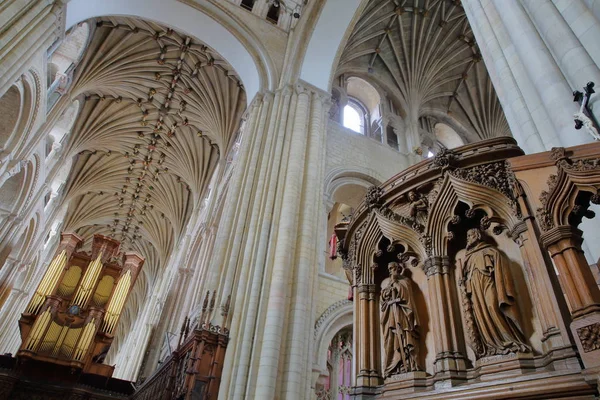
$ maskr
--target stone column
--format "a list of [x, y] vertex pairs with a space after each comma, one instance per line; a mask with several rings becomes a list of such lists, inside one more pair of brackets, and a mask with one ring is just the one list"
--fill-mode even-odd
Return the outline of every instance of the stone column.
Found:
[[256, 398], [265, 399], [271, 399], [275, 397], [280, 357], [282, 350], [283, 335], [287, 310], [289, 305], [290, 267], [293, 263], [293, 255], [296, 248], [299, 223], [299, 212], [305, 166], [305, 157], [307, 145], [306, 125], [309, 118], [310, 94], [302, 87], [298, 87], [298, 97], [287, 165], [286, 182], [282, 200], [280, 220], [277, 236], [277, 246], [275, 250], [268, 301], [268, 306], [264, 328], [262, 353], [259, 363], [257, 378]]
[[[239, 200], [241, 207], [248, 208], [251, 216], [250, 226], [254, 227], [254, 235], [247, 238], [246, 220], [236, 219], [228, 229], [237, 232], [244, 244], [237, 253], [231, 252], [227, 255], [230, 265], [235, 267], [244, 258], [243, 267], [238, 271], [230, 271], [228, 266], [226, 273], [231, 275], [232, 279], [237, 279], [237, 289], [230, 292], [232, 297], [231, 328], [231, 338], [236, 337], [229, 344], [222, 376], [223, 384], [220, 388], [220, 398], [229, 399], [242, 399], [246, 397], [248, 385], [253, 353], [256, 348], [255, 336], [258, 326], [259, 306], [266, 293], [261, 295], [262, 284], [265, 279], [265, 264], [269, 258], [269, 236], [272, 224], [276, 217], [271, 211], [274, 205], [279, 177], [279, 168], [270, 168], [270, 164], [280, 166], [287, 129], [286, 117], [295, 101], [290, 86], [275, 95], [268, 93], [256, 101], [257, 105], [252, 109], [244, 135], [248, 138], [242, 142], [242, 155], [248, 153], [252, 155], [239, 160], [232, 180], [241, 175], [237, 183], [231, 183], [229, 191], [236, 190], [243, 194]], [[271, 112], [277, 116], [269, 124]], [[229, 213], [225, 207], [223, 217], [228, 218]], [[222, 226], [220, 224], [217, 239], [221, 234]], [[261, 154], [268, 154], [260, 160]], [[228, 194], [227, 203], [232, 198]], [[266, 214], [260, 210], [269, 210]], [[253, 256], [244, 257], [245, 253]], [[238, 189], [232, 185], [239, 185]]]
[[569, 1], [559, 0], [552, 0], [553, 3], [571, 29], [575, 36], [597, 66], [600, 65], [600, 43], [598, 43], [597, 38], [600, 33], [600, 22], [597, 16], [594, 15], [591, 9], [586, 6], [586, 3], [590, 3], [590, 0], [573, 0]]
[[[285, 86], [274, 93], [266, 93], [251, 110], [239, 157], [225, 204], [234, 202], [232, 207], [225, 206], [215, 245], [217, 253], [211, 269], [208, 290], [218, 287], [221, 306], [231, 296], [231, 309], [226, 320], [215, 314], [212, 319], [214, 324], [230, 324], [231, 341], [227, 350], [219, 396], [223, 399], [246, 399], [304, 398], [310, 383], [310, 365], [308, 359], [311, 337], [314, 302], [311, 296], [318, 271], [318, 238], [312, 233], [321, 221], [325, 148], [325, 127], [328, 95], [301, 82], [294, 86]], [[221, 239], [225, 250], [219, 250]]]
[[[571, 86], [578, 80], [591, 81], [581, 75], [597, 75], [598, 66], [594, 56], [596, 44], [587, 43], [595, 35], [586, 33], [588, 29], [595, 30], [596, 22], [589, 21], [590, 14], [581, 8], [581, 0], [567, 2], [555, 0], [541, 0], [534, 5], [529, 2], [494, 0], [489, 1], [475, 0], [464, 0], [463, 4], [511, 128], [520, 145], [528, 152], [539, 151], [541, 145], [548, 150], [558, 145], [568, 146], [592, 142], [592, 137], [584, 130], [574, 130], [573, 114], [579, 110], [579, 106], [572, 101], [572, 91], [580, 88]], [[531, 12], [529, 16], [524, 8]]]
[[207, 287], [213, 289], [219, 287], [223, 288], [220, 292], [226, 293], [231, 288], [236, 270], [229, 265], [229, 259], [234, 257], [236, 261], [241, 246], [240, 242], [243, 236], [236, 231], [237, 226], [240, 222], [245, 220], [251, 194], [248, 189], [249, 181], [256, 169], [256, 165], [259, 158], [264, 126], [272, 105], [273, 97], [269, 92], [265, 94], [257, 96], [249, 108], [249, 116], [246, 126], [240, 152], [237, 161], [237, 166], [242, 164], [243, 168], [236, 168], [230, 182], [224, 209], [231, 212], [224, 212], [219, 223], [219, 227], [215, 241], [215, 248], [209, 268], [209, 275]]
[[588, 265], [581, 247], [583, 239], [581, 230], [570, 226], [558, 226], [543, 234], [541, 238], [544, 246], [548, 249], [556, 267], [563, 292], [567, 300], [572, 319], [571, 329], [582, 359], [587, 368], [600, 367], [600, 289], [595, 282], [591, 269]]
[[436, 354], [434, 379], [436, 387], [442, 387], [453, 386], [462, 382], [466, 377], [466, 350], [464, 344], [464, 335], [461, 329], [462, 323], [460, 315], [456, 286], [450, 262], [447, 256], [434, 256], [424, 261], [424, 269], [427, 275], [430, 311], [431, 330], [434, 334], [435, 350]]
[[[529, 112], [530, 107], [535, 105], [531, 100], [527, 101], [524, 97], [524, 90], [520, 87], [515, 64], [519, 64], [517, 59], [510, 63], [504, 53], [501, 40], [508, 37], [502, 32], [497, 32], [502, 29], [499, 19], [491, 18], [488, 14], [496, 10], [490, 10], [491, 6], [484, 8], [479, 0], [467, 0], [462, 3], [490, 76], [513, 135], [525, 152], [532, 153], [550, 149], [545, 147], [540, 135], [540, 131], [538, 127], [536, 115]], [[555, 133], [551, 131], [544, 134], [555, 136]], [[490, 23], [494, 20], [495, 24]]]
[[568, 84], [554, 58], [520, 3], [515, 1], [492, 0], [497, 10], [501, 10], [499, 15], [514, 45], [519, 58], [523, 63], [528, 75], [541, 99], [544, 106], [553, 124], [561, 142], [565, 146], [570, 146], [592, 142], [592, 137], [582, 130], [574, 130], [573, 115], [578, 109], [571, 96], [572, 89]]
[[[559, 67], [566, 77], [571, 89], [581, 90], [586, 83], [591, 81], [600, 83], [600, 71], [597, 64], [600, 58], [594, 60], [586, 50], [557, 7], [557, 0], [538, 0], [534, 2], [522, 2], [524, 6], [551, 52]], [[575, 18], [582, 19], [576, 22], [574, 27], [587, 30], [586, 36], [592, 38], [593, 42], [589, 44], [588, 48], [592, 47], [595, 55], [597, 46], [597, 39], [600, 35], [599, 25], [592, 20], [587, 23], [583, 20], [588, 12], [580, 0], [570, 1], [568, 8], [563, 0], [562, 8]], [[594, 112], [596, 119], [600, 118], [600, 110], [598, 107]], [[592, 96], [591, 105], [600, 98]]]
[[600, 0], [583, 0], [585, 4], [588, 9], [593, 15], [597, 21], [600, 21]]
[[292, 313], [291, 318], [291, 334], [289, 338], [291, 345], [287, 374], [291, 377], [297, 376], [301, 379], [289, 381], [285, 395], [286, 399], [306, 392], [306, 383], [310, 381], [309, 356], [312, 343], [313, 318], [311, 297], [305, 294], [313, 292], [320, 259], [322, 255], [318, 241], [320, 235], [315, 235], [315, 227], [319, 227], [322, 214], [321, 209], [324, 187], [326, 137], [325, 132], [325, 113], [329, 108], [328, 96], [315, 92], [311, 92], [310, 122], [308, 128], [308, 141], [305, 158], [306, 168], [300, 209], [301, 215], [299, 223], [298, 248], [296, 258], [297, 268], [294, 280], [296, 285], [296, 294], [291, 304]]

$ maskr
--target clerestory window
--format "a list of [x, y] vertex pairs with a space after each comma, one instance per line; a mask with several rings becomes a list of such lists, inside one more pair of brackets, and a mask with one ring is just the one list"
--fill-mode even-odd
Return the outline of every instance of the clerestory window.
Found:
[[343, 125], [347, 128], [364, 135], [366, 132], [365, 127], [368, 119], [368, 115], [366, 110], [364, 106], [354, 99], [349, 99], [348, 104], [344, 107], [343, 112]]

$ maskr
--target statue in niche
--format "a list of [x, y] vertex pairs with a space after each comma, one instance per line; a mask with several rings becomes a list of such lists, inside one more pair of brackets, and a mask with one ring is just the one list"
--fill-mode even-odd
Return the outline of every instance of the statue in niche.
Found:
[[530, 352], [531, 348], [527, 345], [519, 323], [519, 312], [516, 304], [514, 288], [509, 269], [509, 259], [494, 246], [484, 242], [481, 229], [475, 228], [467, 231], [467, 243], [464, 261], [460, 266], [460, 283], [467, 322], [467, 329], [471, 338], [471, 345], [478, 358], [482, 357], [520, 352]]
[[395, 261], [388, 264], [389, 276], [382, 283], [380, 304], [381, 312], [380, 318], [382, 331], [384, 350], [384, 378], [397, 374], [419, 370], [417, 363], [417, 350], [419, 334], [419, 323], [416, 312], [413, 294], [410, 280], [403, 275], [404, 267]]
[[408, 194], [409, 206], [409, 213], [411, 218], [415, 221], [424, 226], [427, 218], [429, 205], [428, 200], [425, 196], [414, 191], [410, 191]]

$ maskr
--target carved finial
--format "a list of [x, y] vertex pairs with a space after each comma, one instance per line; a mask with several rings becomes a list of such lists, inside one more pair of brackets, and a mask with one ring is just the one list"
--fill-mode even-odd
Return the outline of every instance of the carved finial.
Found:
[[232, 294], [229, 294], [226, 301], [221, 307], [221, 314], [224, 318], [225, 317], [228, 315], [230, 309], [231, 295]]
[[367, 193], [365, 197], [365, 202], [368, 208], [370, 209], [375, 208], [379, 208], [381, 205], [381, 197], [383, 193], [383, 189], [379, 187], [375, 186], [371, 186], [367, 191]]
[[567, 158], [566, 156], [566, 152], [564, 147], [553, 147], [550, 151], [550, 155], [552, 159], [556, 162]]
[[209, 312], [212, 312], [214, 310], [215, 302], [216, 291], [213, 291], [212, 296], [210, 301]]
[[452, 166], [456, 159], [456, 155], [450, 150], [446, 148], [442, 148], [435, 156], [433, 160], [433, 165], [437, 167], [444, 168], [448, 168]]
[[202, 312], [203, 316], [206, 311], [207, 310], [210, 293], [210, 290], [207, 290], [203, 303], [202, 308]]

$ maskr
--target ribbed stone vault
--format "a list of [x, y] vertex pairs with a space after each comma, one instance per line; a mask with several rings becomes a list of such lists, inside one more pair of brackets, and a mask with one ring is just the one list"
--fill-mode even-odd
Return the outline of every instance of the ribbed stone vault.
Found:
[[65, 194], [68, 208], [63, 229], [90, 238], [95, 232], [110, 236], [122, 241], [122, 251], [135, 250], [147, 259], [121, 324], [128, 325], [132, 322], [128, 317], [137, 313], [148, 291], [161, 272], [184, 232], [192, 211], [205, 198], [209, 182], [222, 156], [226, 155], [233, 144], [246, 103], [245, 92], [235, 72], [216, 52], [197, 40], [157, 24], [126, 18], [106, 18], [98, 21], [89, 46], [77, 69], [71, 94], [72, 98], [82, 95], [86, 98], [75, 124], [66, 150], [75, 157]]
[[458, 122], [470, 141], [510, 134], [508, 125], [475, 41], [463, 9], [459, 0], [373, 0], [368, 3], [356, 24], [343, 51], [336, 75], [361, 76], [383, 88], [399, 109], [403, 117], [413, 120], [419, 120], [421, 128], [431, 131], [431, 125], [437, 121], [452, 119]]

